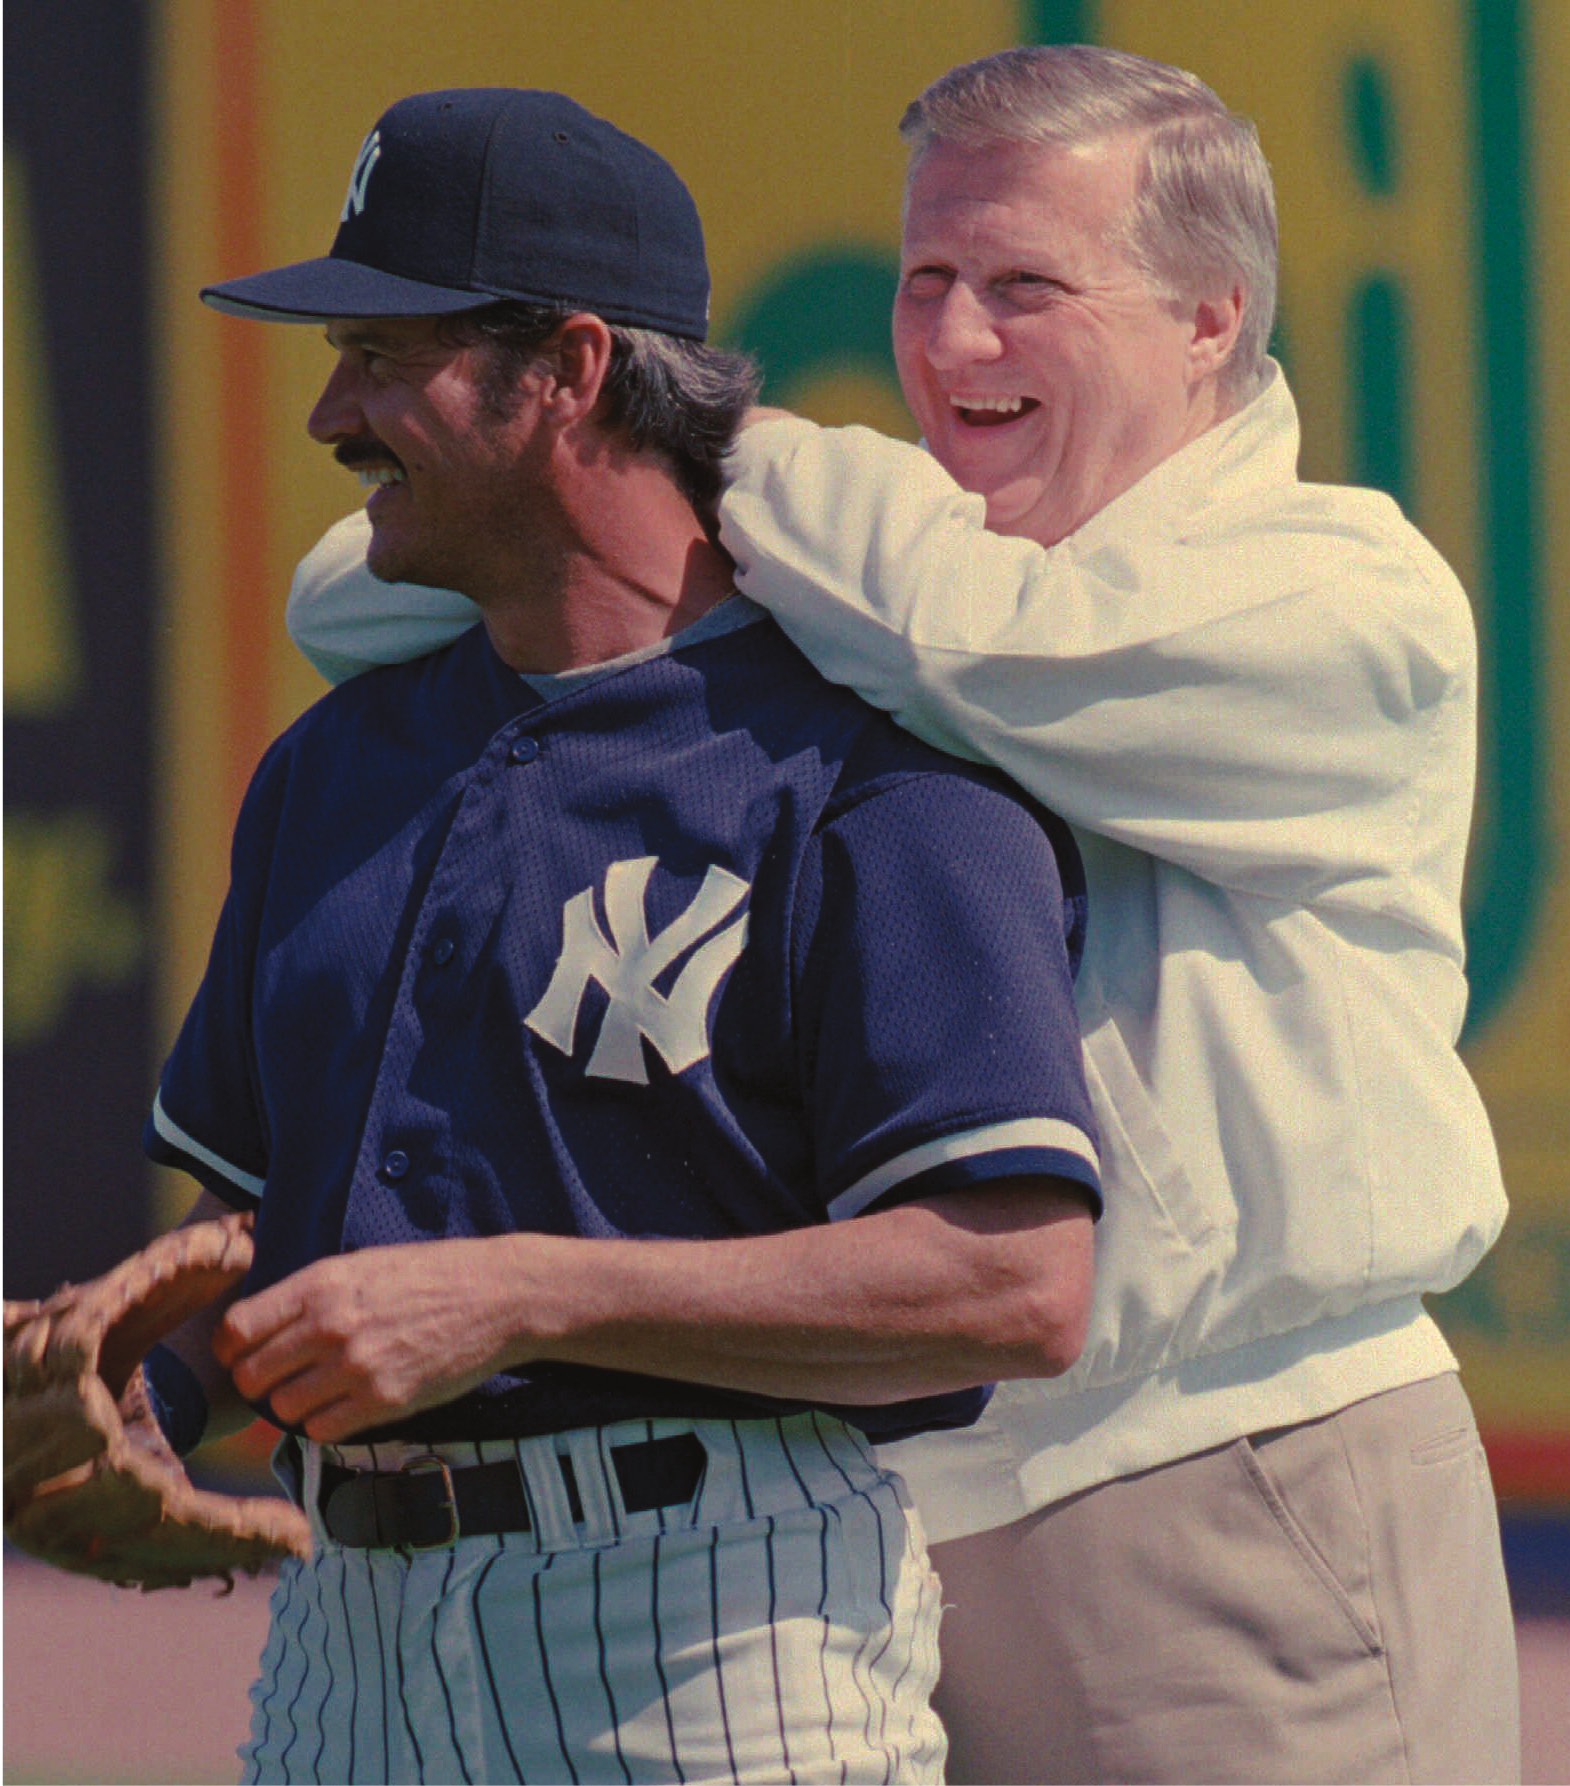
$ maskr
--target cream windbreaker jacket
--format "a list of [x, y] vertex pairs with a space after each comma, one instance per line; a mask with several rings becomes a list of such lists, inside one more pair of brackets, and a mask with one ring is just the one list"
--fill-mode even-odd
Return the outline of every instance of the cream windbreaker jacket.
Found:
[[[864, 430], [778, 419], [744, 431], [720, 515], [742, 591], [775, 615], [813, 662], [934, 744], [999, 766], [1073, 824], [1087, 867], [1090, 935], [1076, 990], [1107, 1205], [1097, 1236], [1097, 1287], [1084, 1355], [1061, 1379], [1002, 1385], [978, 1427], [885, 1448], [910, 1483], [934, 1541], [990, 1527], [1080, 1489], [1455, 1367], [1419, 1297], [1460, 1282], [1496, 1237], [1505, 1213], [1497, 1157], [1482, 1103], [1454, 1048], [1465, 1006], [1459, 895], [1475, 773], [1475, 639], [1467, 600], [1447, 566], [1381, 493], [1300, 483], [1296, 410], [1278, 368], [1260, 397], [1151, 472], [1054, 549], [985, 533], [982, 508], [921, 451]], [[290, 631], [329, 676], [430, 649], [475, 615], [450, 594], [373, 584], [363, 568], [364, 517], [351, 517], [302, 563], [291, 598]]]

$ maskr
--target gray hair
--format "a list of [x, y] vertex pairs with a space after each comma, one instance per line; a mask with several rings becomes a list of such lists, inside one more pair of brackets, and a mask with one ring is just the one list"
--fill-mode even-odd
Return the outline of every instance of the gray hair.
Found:
[[[657, 453], [669, 462], [680, 487], [706, 521], [712, 522], [722, 486], [721, 469], [748, 407], [755, 402], [760, 384], [759, 370], [749, 357], [652, 330], [609, 324], [611, 358], [601, 393], [604, 425], [622, 433], [634, 450]], [[489, 367], [480, 375], [480, 398], [495, 415], [509, 414], [519, 373], [549, 353], [549, 343], [563, 321], [583, 307], [505, 300], [440, 320], [440, 336], [452, 345], [484, 344], [491, 350]]]
[[911, 172], [935, 142], [973, 149], [1014, 142], [1069, 149], [1119, 133], [1145, 132], [1144, 153], [1134, 199], [1113, 240], [1163, 296], [1190, 300], [1217, 295], [1237, 280], [1246, 293], [1238, 340], [1220, 378], [1224, 388], [1241, 401], [1261, 384], [1276, 305], [1278, 236], [1271, 176], [1252, 121], [1231, 112], [1208, 86], [1187, 71], [1124, 52], [1093, 45], [1015, 48], [957, 67], [936, 80], [906, 109], [899, 130], [912, 149]]

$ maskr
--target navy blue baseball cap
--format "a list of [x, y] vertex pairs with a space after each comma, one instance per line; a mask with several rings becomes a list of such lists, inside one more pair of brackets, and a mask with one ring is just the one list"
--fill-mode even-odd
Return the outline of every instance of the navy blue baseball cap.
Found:
[[367, 136], [356, 158], [335, 239], [327, 256], [203, 288], [202, 301], [221, 311], [279, 322], [453, 314], [504, 299], [567, 303], [612, 321], [702, 341], [708, 328], [709, 277], [699, 216], [687, 188], [664, 158], [563, 95], [546, 91], [489, 87], [415, 94], [391, 106]]

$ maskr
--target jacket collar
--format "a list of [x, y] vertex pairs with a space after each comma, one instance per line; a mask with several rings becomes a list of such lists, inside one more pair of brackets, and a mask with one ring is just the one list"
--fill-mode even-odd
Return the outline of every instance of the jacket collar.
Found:
[[1178, 537], [1202, 521], [1203, 511], [1223, 494], [1227, 500], [1296, 483], [1301, 431], [1295, 404], [1279, 363], [1271, 359], [1264, 387], [1250, 402], [1163, 461], [1085, 522], [1070, 538], [1075, 547], [1089, 549], [1130, 536], [1149, 537], [1154, 531]]

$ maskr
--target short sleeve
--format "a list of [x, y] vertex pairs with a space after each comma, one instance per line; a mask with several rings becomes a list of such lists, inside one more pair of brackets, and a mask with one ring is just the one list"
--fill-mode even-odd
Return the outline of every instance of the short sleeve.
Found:
[[261, 1197], [268, 1168], [269, 1147], [253, 1041], [254, 905], [264, 889], [273, 828], [264, 817], [273, 792], [268, 769], [279, 761], [276, 744], [254, 778], [237, 824], [231, 859], [231, 884], [219, 918], [205, 974], [162, 1073], [157, 1094], [143, 1130], [143, 1149], [153, 1161], [185, 1170], [224, 1201], [241, 1208], [251, 1207]]
[[1096, 1136], [1084, 1079], [1072, 981], [1085, 914], [1079, 857], [1066, 826], [977, 776], [935, 772], [892, 777], [872, 785], [822, 824], [803, 865], [793, 935], [795, 1026], [800, 1069], [825, 1203], [832, 1219], [1001, 1177], [1052, 1174], [1079, 1183], [1100, 1213]]

